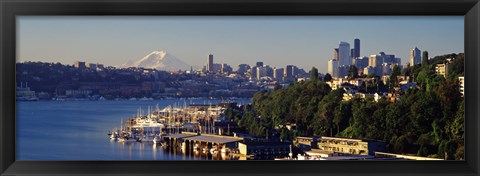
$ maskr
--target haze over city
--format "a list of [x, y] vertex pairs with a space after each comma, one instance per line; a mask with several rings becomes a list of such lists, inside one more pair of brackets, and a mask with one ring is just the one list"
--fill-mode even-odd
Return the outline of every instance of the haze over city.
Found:
[[140, 59], [153, 51], [159, 50], [166, 51], [186, 63], [200, 68], [207, 64], [208, 54], [214, 54], [215, 62], [230, 64], [235, 70], [239, 64], [254, 65], [258, 60], [273, 67], [284, 67], [288, 65], [295, 65], [308, 71], [313, 66], [317, 67], [321, 73], [327, 73], [327, 61], [333, 58], [333, 49], [338, 47], [340, 41], [348, 42], [353, 46], [354, 37], [361, 40], [361, 57], [384, 52], [402, 58], [402, 64], [408, 63], [410, 50], [415, 47], [428, 51], [431, 57], [439, 55], [464, 52], [464, 22], [462, 16], [454, 17], [437, 16], [433, 17], [334, 17], [330, 16], [306, 17], [197, 17], [190, 16], [182, 17], [163, 16], [153, 17], [60, 17], [22, 16], [17, 18], [17, 62], [28, 61], [59, 62], [72, 65], [77, 60], [115, 66]]

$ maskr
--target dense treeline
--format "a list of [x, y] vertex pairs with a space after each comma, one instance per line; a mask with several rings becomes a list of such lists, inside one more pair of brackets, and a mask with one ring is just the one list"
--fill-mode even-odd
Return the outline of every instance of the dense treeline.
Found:
[[[342, 101], [344, 90], [340, 89], [333, 90], [322, 80], [317, 75], [316, 70], [312, 69], [311, 80], [295, 83], [284, 89], [279, 88], [274, 91], [260, 91], [252, 98], [252, 105], [248, 106], [241, 110], [228, 110], [227, 117], [238, 122], [239, 126], [251, 134], [261, 136], [273, 136], [277, 135], [283, 140], [290, 140], [296, 136], [331, 136], [380, 140], [385, 141], [389, 150], [396, 153], [411, 154], [423, 156], [452, 159], [464, 159], [464, 101], [459, 92], [458, 76], [464, 74], [463, 64], [465, 59], [463, 54], [450, 54], [423, 61], [423, 63], [402, 71], [394, 69], [391, 76], [406, 75], [410, 77], [412, 82], [417, 83], [417, 88], [411, 88], [402, 94], [399, 102], [392, 102], [382, 99], [376, 102], [372, 99], [362, 100], [357, 98], [347, 101]], [[435, 74], [435, 64], [444, 62], [446, 58], [457, 58], [450, 63], [447, 78]], [[389, 92], [398, 86], [398, 82], [391, 81], [387, 84]], [[288, 124], [296, 124], [296, 128], [289, 130], [284, 126]]]

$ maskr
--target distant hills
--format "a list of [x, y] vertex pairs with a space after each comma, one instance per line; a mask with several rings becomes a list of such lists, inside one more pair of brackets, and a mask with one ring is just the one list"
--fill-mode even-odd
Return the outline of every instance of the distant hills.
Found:
[[191, 65], [189, 65], [172, 55], [164, 51], [154, 51], [139, 60], [135, 61], [129, 61], [126, 63], [121, 65], [120, 67], [124, 68], [131, 67], [140, 67], [161, 70], [174, 72], [180, 70], [184, 71], [185, 70], [189, 70], [191, 69]]

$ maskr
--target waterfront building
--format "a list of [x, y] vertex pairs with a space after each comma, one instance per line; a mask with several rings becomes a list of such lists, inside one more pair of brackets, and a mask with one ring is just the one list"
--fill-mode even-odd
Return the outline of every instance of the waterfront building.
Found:
[[19, 101], [37, 101], [38, 99], [36, 95], [35, 91], [30, 90], [29, 86], [28, 88], [28, 83], [25, 83], [25, 87], [21, 81], [20, 87], [17, 86], [16, 89], [16, 100]]
[[293, 144], [301, 149], [306, 150], [308, 150], [314, 148], [318, 148], [318, 139], [321, 137], [317, 136], [313, 136], [315, 137], [296, 137], [293, 142], [295, 143]]
[[75, 68], [81, 69], [85, 69], [86, 67], [85, 62], [77, 61], [74, 63]]
[[240, 142], [238, 143], [238, 147], [240, 154], [245, 155], [251, 155], [260, 156], [264, 155], [273, 156], [283, 156], [283, 157], [287, 156], [290, 151], [290, 149], [291, 143], [287, 142], [261, 142], [247, 141], [243, 141], [245, 142]]
[[338, 51], [339, 63], [340, 66], [344, 65], [349, 66], [347, 65], [351, 65], [350, 48], [350, 44], [346, 42], [342, 41], [341, 41], [339, 45]]
[[423, 157], [408, 155], [397, 154], [393, 153], [379, 152], [374, 152], [374, 155], [376, 159], [394, 159], [411, 160], [442, 160], [444, 159], [435, 158]]
[[464, 81], [464, 76], [460, 76], [458, 77], [459, 81], [459, 84], [460, 88], [459, 86], [460, 93], [463, 98], [464, 94], [464, 85], [465, 79]]
[[386, 143], [381, 141], [368, 140], [356, 139], [345, 138], [331, 137], [321, 137], [318, 141], [318, 145], [319, 149], [326, 151], [330, 151], [334, 152], [351, 154], [368, 155], [373, 155], [377, 152], [386, 152]]
[[214, 59], [212, 54], [209, 54], [207, 67], [207, 71], [211, 73], [215, 72], [214, 71], [214, 63], [213, 59]]
[[412, 49], [410, 53], [410, 66], [414, 66], [414, 65], [422, 63], [421, 62], [421, 50], [416, 47]]
[[90, 90], [79, 89], [77, 90], [72, 90], [68, 89], [70, 90], [66, 90], [65, 94], [67, 97], [76, 98], [84, 98], [92, 93], [92, 91]]

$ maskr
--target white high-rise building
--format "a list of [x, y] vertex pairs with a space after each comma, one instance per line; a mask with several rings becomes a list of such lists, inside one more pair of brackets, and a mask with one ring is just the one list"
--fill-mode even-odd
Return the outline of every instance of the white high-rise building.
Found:
[[351, 65], [352, 60], [351, 59], [350, 54], [351, 52], [350, 48], [350, 44], [346, 42], [341, 41], [339, 45], [338, 53], [339, 55], [339, 66], [346, 65]]
[[257, 67], [257, 71], [256, 74], [257, 80], [259, 80], [263, 77], [267, 76], [267, 67]]
[[414, 65], [422, 63], [421, 62], [421, 50], [419, 50], [416, 46], [415, 48], [411, 50], [410, 55], [410, 66], [414, 66]]
[[327, 70], [328, 73], [333, 77], [338, 77], [338, 70], [337, 72], [339, 65], [339, 61], [334, 59], [332, 59], [328, 61]]

